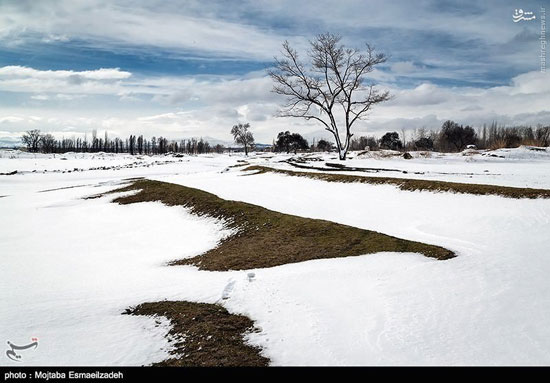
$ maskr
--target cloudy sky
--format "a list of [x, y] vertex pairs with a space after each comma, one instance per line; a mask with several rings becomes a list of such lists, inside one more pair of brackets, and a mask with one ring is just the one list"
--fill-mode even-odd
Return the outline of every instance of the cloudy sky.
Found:
[[[306, 52], [309, 38], [327, 31], [340, 34], [347, 45], [361, 48], [366, 41], [389, 56], [389, 61], [371, 74], [381, 88], [390, 90], [394, 96], [391, 101], [374, 109], [368, 119], [355, 127], [359, 133], [377, 134], [389, 130], [439, 127], [446, 118], [476, 126], [494, 121], [504, 124], [550, 124], [550, 79], [548, 73], [541, 73], [541, 6], [550, 9], [550, 1], [401, 1], [317, 0], [193, 1], [123, 0], [119, 1], [41, 0], [0, 0], [0, 145], [18, 140], [20, 132], [34, 128], [67, 137], [97, 130], [112, 135], [142, 134], [178, 138], [201, 136], [230, 141], [229, 129], [237, 122], [250, 122], [258, 142], [270, 143], [279, 130], [298, 131], [309, 138], [323, 134], [320, 126], [312, 122], [274, 117], [282, 100], [270, 92], [272, 83], [265, 73], [286, 39], [301, 52]], [[536, 20], [513, 22], [514, 9], [534, 12]]]

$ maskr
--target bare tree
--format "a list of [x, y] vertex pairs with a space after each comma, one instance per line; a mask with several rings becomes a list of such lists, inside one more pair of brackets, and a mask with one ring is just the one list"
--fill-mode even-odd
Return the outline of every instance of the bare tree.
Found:
[[55, 137], [51, 134], [47, 133], [49, 134], [44, 134], [41, 136], [40, 145], [42, 147], [42, 151], [46, 153], [53, 153], [55, 150], [56, 141]]
[[232, 134], [236, 143], [244, 146], [245, 155], [248, 155], [249, 148], [253, 146], [254, 142], [253, 134], [249, 131], [250, 125], [249, 123], [244, 124], [240, 123], [238, 125], [234, 125], [231, 130], [231, 134]]
[[[275, 67], [267, 71], [274, 82], [273, 92], [287, 97], [287, 102], [278, 115], [285, 117], [297, 117], [316, 120], [323, 124], [326, 130], [332, 133], [335, 139], [340, 159], [345, 160], [350, 144], [352, 126], [357, 121], [364, 118], [373, 105], [388, 100], [390, 96], [388, 91], [379, 92], [373, 83], [366, 83], [366, 75], [371, 72], [375, 66], [386, 61], [386, 55], [376, 52], [368, 43], [364, 52], [353, 48], [348, 48], [340, 43], [341, 37], [330, 33], [319, 35], [310, 43], [311, 47], [308, 53], [310, 62], [307, 66], [299, 60], [297, 51], [291, 47], [287, 40], [283, 44], [282, 59], [275, 58]], [[343, 141], [340, 135], [340, 124], [345, 134]]]
[[29, 151], [33, 152], [37, 152], [39, 148], [39, 145], [41, 141], [42, 137], [41, 131], [36, 129], [34, 130], [30, 130], [23, 134], [21, 138], [22, 142], [26, 145]]

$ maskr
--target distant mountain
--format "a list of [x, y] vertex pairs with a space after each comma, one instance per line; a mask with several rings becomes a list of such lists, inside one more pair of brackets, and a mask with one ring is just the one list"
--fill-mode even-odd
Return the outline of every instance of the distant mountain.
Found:
[[[208, 136], [203, 136], [201, 137], [193, 137], [185, 138], [186, 140], [189, 139], [194, 138], [198, 140], [201, 138], [205, 141], [206, 141], [212, 146], [214, 146], [218, 144], [225, 146], [223, 147], [232, 148], [241, 148], [242, 146], [235, 143], [236, 142], [230, 141], [222, 140]], [[262, 149], [273, 146], [271, 144], [255, 143], [255, 146], [260, 149]]]
[[22, 145], [21, 139], [20, 138], [0, 136], [0, 148], [9, 148], [18, 147]]
[[211, 146], [214, 146], [219, 144], [227, 147], [235, 144], [232, 141], [222, 140], [213, 137], [207, 136], [195, 136], [193, 137], [185, 137], [174, 139], [175, 141], [195, 139], [198, 140], [203, 139], [203, 141], [207, 141]]
[[[230, 146], [234, 145], [235, 144], [231, 141], [222, 140], [208, 136], [203, 136], [202, 139], [207, 142], [211, 144], [210, 145], [214, 146], [219, 144], [227, 147]], [[199, 139], [202, 137], [196, 137], [195, 138]]]
[[270, 147], [273, 145], [269, 144], [255, 143], [254, 146], [261, 149]]

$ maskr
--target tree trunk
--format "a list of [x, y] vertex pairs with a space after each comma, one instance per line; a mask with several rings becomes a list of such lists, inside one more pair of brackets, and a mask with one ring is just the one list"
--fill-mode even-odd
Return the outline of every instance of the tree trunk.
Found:
[[339, 150], [339, 160], [343, 161], [346, 160], [346, 155], [347, 153], [342, 149], [343, 150]]
[[349, 148], [349, 143], [351, 135], [350, 136], [348, 132], [346, 135], [345, 143], [343, 146], [339, 136], [338, 131], [334, 131], [332, 132], [335, 138], [339, 157], [339, 160], [346, 160], [347, 152]]

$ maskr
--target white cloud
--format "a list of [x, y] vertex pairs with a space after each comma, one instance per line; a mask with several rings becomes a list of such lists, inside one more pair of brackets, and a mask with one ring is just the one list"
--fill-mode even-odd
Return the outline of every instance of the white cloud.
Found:
[[45, 71], [19, 66], [0, 67], [0, 91], [32, 93], [31, 99], [40, 101], [55, 100], [70, 100], [87, 96], [100, 95], [116, 96], [123, 100], [138, 100], [140, 96], [149, 96], [153, 102], [171, 106], [191, 103], [197, 105], [218, 105], [225, 104], [238, 105], [250, 102], [276, 102], [277, 96], [270, 92], [272, 85], [271, 80], [263, 73], [258, 73], [240, 78], [232, 76], [188, 76], [178, 77], [170, 76], [133, 78], [132, 73], [115, 68], [103, 68], [89, 71], [51, 70]]
[[56, 100], [61, 101], [68, 101], [83, 98], [87, 96], [85, 95], [73, 94], [67, 94], [60, 93], [53, 95], [43, 94], [39, 94], [31, 95], [31, 100], [42, 101]]
[[399, 61], [401, 62], [396, 62], [391, 65], [390, 67], [392, 72], [396, 74], [407, 74], [415, 72], [419, 69], [412, 61]]
[[510, 94], [539, 94], [546, 95], [550, 94], [550, 77], [548, 73], [544, 73], [539, 71], [534, 71], [522, 74], [513, 78], [511, 87], [505, 87], [505, 92], [506, 90], [510, 91]]
[[[38, 98], [46, 94], [48, 98], [40, 109], [30, 110], [25, 105], [3, 109], [0, 113], [0, 120], [5, 130], [21, 131], [31, 128], [39, 128], [45, 131], [89, 131], [94, 128], [107, 129], [110, 133], [125, 136], [129, 134], [161, 135], [173, 138], [196, 136], [210, 136], [221, 139], [229, 139], [229, 129], [234, 123], [250, 121], [260, 142], [270, 142], [278, 131], [289, 130], [315, 134], [321, 128], [317, 123], [294, 119], [282, 119], [273, 117], [282, 100], [271, 92], [271, 81], [266, 75], [241, 78], [223, 76], [203, 77], [165, 77], [135, 78], [131, 76], [115, 81], [116, 85], [108, 89], [108, 97], [129, 94], [148, 95], [148, 101], [138, 101], [139, 107], [121, 108], [109, 98], [101, 102], [103, 95], [98, 96], [94, 88], [88, 94], [82, 85], [67, 85], [65, 79], [69, 76], [51, 72], [49, 77], [38, 71], [26, 70], [19, 73], [31, 73], [33, 81], [50, 83], [52, 77], [75, 90], [70, 95], [87, 95], [86, 103], [81, 103], [77, 100], [72, 101], [71, 108], [63, 108], [63, 93], [35, 93]], [[513, 78], [507, 86], [483, 88], [469, 87], [444, 87], [427, 82], [410, 89], [389, 88], [395, 96], [392, 101], [375, 107], [367, 121], [358, 123], [355, 128], [356, 132], [371, 134], [376, 131], [408, 129], [421, 127], [436, 128], [446, 119], [452, 119], [460, 123], [478, 125], [496, 120], [502, 123], [527, 124], [550, 123], [547, 107], [550, 103], [549, 75], [531, 71]], [[17, 90], [23, 92], [33, 88], [23, 83]], [[91, 100], [97, 103], [93, 108], [89, 107]], [[55, 105], [49, 106], [50, 100], [57, 100]], [[0, 89], [3, 78], [0, 74]]]
[[[329, 0], [302, 1], [284, 0], [274, 2], [270, 0], [233, 2], [229, 6], [227, 2], [188, 0], [184, 2], [171, 2], [159, 0], [139, 1], [125, 0], [117, 2], [98, 0], [91, 2], [68, 0], [15, 1], [3, 0], [0, 5], [0, 39], [6, 44], [21, 44], [28, 40], [48, 43], [76, 41], [81, 44], [102, 49], [145, 51], [150, 55], [152, 47], [180, 58], [195, 55], [203, 57], [221, 56], [255, 60], [269, 60], [280, 50], [281, 42], [287, 39], [302, 48], [314, 33], [326, 30], [345, 32], [346, 42], [354, 45], [363, 44], [364, 29], [390, 31], [405, 40], [415, 34], [430, 34], [454, 37], [462, 41], [480, 41], [494, 46], [511, 41], [518, 33], [517, 25], [512, 22], [508, 7], [499, 3], [491, 4], [465, 4], [451, 12], [445, 12], [442, 6], [433, 6], [432, 2], [413, 3], [405, 1], [397, 1], [381, 5], [371, 1], [354, 1], [336, 6]], [[418, 57], [438, 57], [432, 53], [433, 46], [426, 44]], [[396, 64], [406, 70], [415, 69], [409, 64]], [[418, 47], [411, 47], [407, 54], [416, 52]], [[379, 46], [383, 51], [392, 47]], [[460, 8], [466, 12], [457, 12]]]
[[7, 66], [0, 68], [0, 77], [11, 77], [28, 79], [29, 78], [45, 80], [58, 79], [73, 81], [76, 77], [81, 81], [104, 81], [119, 80], [128, 78], [132, 75], [130, 72], [122, 71], [118, 68], [102, 68], [95, 70], [82, 71], [62, 70], [39, 70], [22, 66]]
[[395, 105], [420, 106], [440, 104], [450, 97], [452, 96], [452, 91], [447, 89], [443, 89], [431, 83], [423, 83], [415, 88], [407, 90], [397, 90], [393, 92], [394, 98], [390, 103]]
[[47, 95], [41, 94], [37, 94], [39, 95], [33, 95], [32, 94], [31, 99], [41, 101], [45, 101], [50, 99], [51, 98]]
[[[45, 100], [49, 97], [41, 93], [53, 92], [61, 94], [68, 93], [78, 93], [107, 94], [116, 92], [120, 85], [121, 81], [131, 77], [131, 73], [117, 68], [102, 68], [95, 70], [82, 71], [62, 70], [39, 70], [22, 66], [6, 66], [0, 68], [0, 90], [12, 92], [24, 92], [39, 93], [32, 97], [36, 100]], [[64, 96], [57, 97], [62, 99]]]
[[[503, 63], [517, 70], [531, 70], [539, 64], [537, 55], [529, 56], [533, 44], [538, 55], [538, 41], [532, 39], [532, 31], [520, 30], [511, 20], [511, 14], [508, 6], [470, 3], [459, 7], [427, 1], [416, 4], [402, 1], [381, 5], [367, 1], [357, 1], [336, 8], [331, 0], [306, 2], [261, 0], [232, 3], [188, 0], [184, 4], [153, 0], [142, 2], [132, 0], [87, 2], [68, 0], [5, 0], [0, 2], [0, 42], [4, 46], [23, 45], [27, 42], [42, 44], [41, 49], [49, 49], [55, 44], [141, 54], [158, 58], [166, 55], [187, 58], [197, 55], [203, 59], [236, 58], [248, 60], [270, 60], [280, 49], [281, 42], [287, 38], [302, 52], [308, 38], [318, 31], [344, 32], [346, 44], [358, 46], [365, 36], [380, 39], [387, 46], [376, 46], [390, 55], [389, 68], [373, 70], [371, 78], [387, 85], [395, 96], [394, 100], [374, 108], [368, 120], [357, 125], [357, 130], [368, 132], [405, 127], [435, 127], [448, 118], [465, 123], [478, 124], [496, 119], [504, 123], [548, 123], [550, 84], [548, 75], [533, 71], [516, 76], [505, 86], [491, 87], [490, 79], [503, 77], [488, 75]], [[105, 68], [84, 71], [64, 70], [42, 70], [14, 65], [0, 68], [0, 92], [25, 94], [22, 102], [1, 103], [0, 118], [2, 129], [20, 131], [31, 128], [61, 132], [89, 131], [94, 128], [107, 129], [113, 134], [140, 134], [175, 137], [206, 135], [227, 139], [230, 126], [239, 121], [251, 121], [259, 140], [267, 142], [281, 129], [315, 133], [320, 127], [313, 122], [272, 117], [282, 99], [270, 92], [272, 82], [262, 71], [241, 76], [147, 76], [117, 68]], [[474, 82], [485, 86], [453, 87], [437, 85], [439, 79]], [[395, 84], [396, 78], [416, 85], [406, 90]], [[479, 53], [483, 53], [478, 61], [470, 58]]]
[[[197, 6], [188, 1], [184, 6], [171, 7], [167, 2], [124, 2], [117, 4], [110, 1], [96, 1], [92, 3], [69, 0], [42, 0], [38, 2], [7, 2], [0, 5], [0, 38], [15, 40], [28, 38], [32, 39], [34, 35], [42, 35], [42, 41], [67, 41], [72, 39], [84, 41], [91, 45], [141, 48], [146, 47], [154, 47], [199, 52], [208, 52], [235, 57], [272, 58], [272, 52], [277, 50], [282, 40], [280, 36], [268, 30], [263, 30], [257, 27], [229, 21], [201, 12]], [[217, 12], [227, 8], [228, 4], [221, 4]]]
[[0, 124], [7, 123], [16, 123], [20, 122], [25, 121], [25, 118], [18, 116], [0, 116]]
[[391, 89], [395, 96], [393, 100], [376, 108], [371, 116], [371, 124], [377, 124], [381, 126], [391, 121], [391, 125], [403, 118], [408, 120], [421, 119], [427, 116], [435, 116], [431, 123], [427, 120], [425, 126], [436, 127], [438, 121], [450, 119], [463, 123], [477, 125], [490, 122], [494, 120], [509, 124], [550, 124], [546, 112], [550, 103], [550, 74], [533, 71], [516, 76], [511, 80], [510, 85], [486, 88], [462, 87], [444, 87], [427, 83], [411, 89]]

